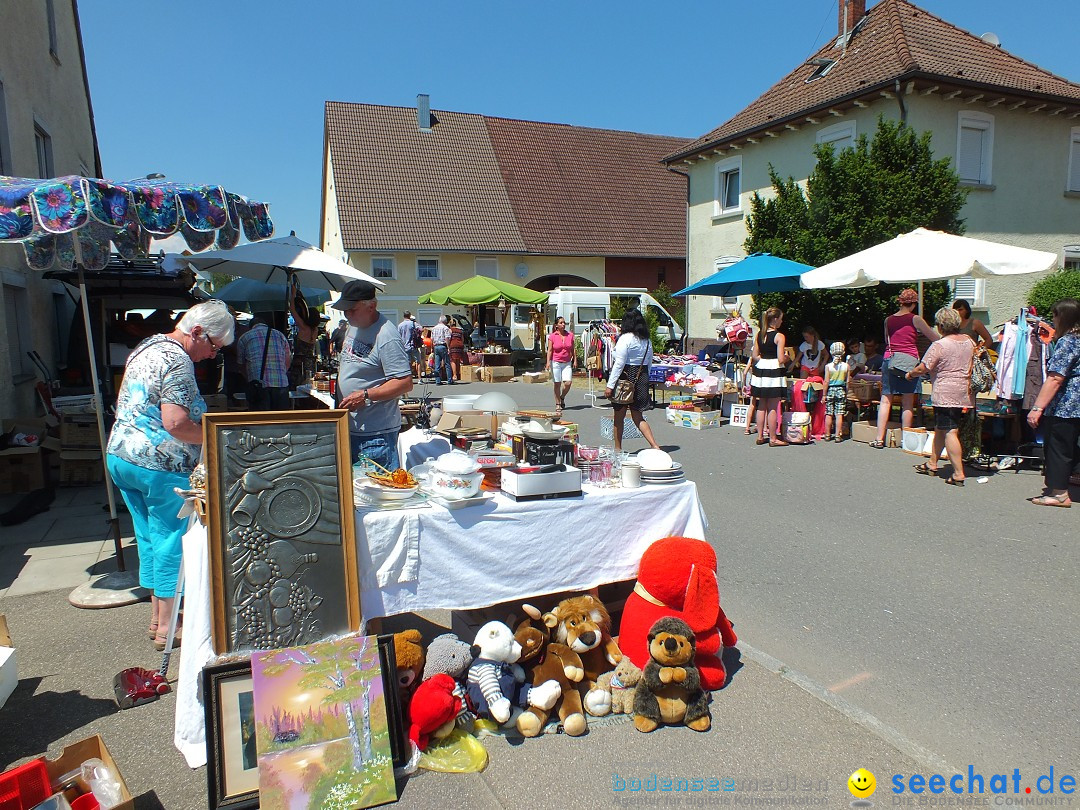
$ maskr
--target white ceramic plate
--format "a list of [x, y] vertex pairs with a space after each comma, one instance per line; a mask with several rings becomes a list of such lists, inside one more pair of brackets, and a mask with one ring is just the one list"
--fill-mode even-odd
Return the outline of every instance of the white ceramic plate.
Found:
[[681, 476], [674, 478], [665, 478], [651, 479], [643, 476], [642, 479], [642, 484], [655, 485], [667, 485], [681, 483], [685, 481], [685, 476]]
[[384, 501], [405, 500], [412, 497], [419, 490], [419, 486], [407, 488], [392, 488], [383, 486], [367, 478], [356, 478], [353, 485], [366, 496], [375, 500]]
[[449, 499], [433, 496], [432, 500], [450, 510], [455, 510], [471, 506], [479, 505], [494, 498], [494, 493], [490, 492], [483, 492], [477, 495], [468, 498], [456, 499]]
[[672, 469], [674, 465], [672, 457], [664, 451], [651, 448], [637, 452], [636, 459], [641, 466], [643, 471], [663, 471]]
[[537, 431], [529, 429], [523, 429], [522, 434], [527, 437], [535, 439], [544, 440], [558, 439], [563, 437], [565, 431], [561, 430], [546, 431]]

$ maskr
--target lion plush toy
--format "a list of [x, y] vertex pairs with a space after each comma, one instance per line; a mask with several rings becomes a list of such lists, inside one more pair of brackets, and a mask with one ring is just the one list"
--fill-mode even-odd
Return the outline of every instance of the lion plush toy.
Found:
[[660, 617], [673, 616], [685, 621], [693, 631], [696, 643], [696, 658], [703, 688], [710, 691], [721, 688], [727, 678], [720, 656], [723, 646], [734, 646], [737, 638], [721, 606], [717, 578], [717, 559], [714, 549], [705, 541], [680, 537], [669, 537], [652, 543], [642, 556], [634, 592], [626, 600], [620, 626], [619, 647], [642, 670], [650, 660], [648, 637], [650, 629]]
[[642, 671], [625, 655], [613, 671], [602, 674], [598, 680], [598, 687], [611, 694], [611, 714], [631, 714], [633, 710], [633, 703], [635, 688], [641, 677]]
[[[569, 736], [580, 736], [588, 729], [577, 684], [585, 675], [580, 656], [565, 645], [551, 641], [551, 630], [544, 621], [544, 617], [536, 607], [524, 603], [525, 618], [515, 626], [514, 637], [521, 644], [522, 652], [519, 662], [531, 673], [531, 681], [535, 686], [553, 680], [559, 683], [561, 691], [560, 699], [555, 705], [564, 730]], [[525, 709], [517, 719], [517, 729], [524, 737], [534, 737], [540, 734], [552, 711], [531, 705]]]
[[551, 612], [543, 616], [543, 621], [552, 631], [552, 640], [565, 646], [580, 656], [584, 673], [577, 685], [582, 697], [585, 710], [596, 717], [610, 713], [611, 694], [597, 687], [597, 679], [618, 664], [623, 656], [618, 644], [611, 637], [611, 619], [604, 605], [591, 595], [582, 595], [562, 600]]
[[702, 688], [699, 672], [694, 666], [695, 642], [693, 631], [683, 620], [665, 616], [655, 623], [648, 634], [650, 658], [634, 691], [634, 725], [641, 732], [651, 732], [661, 724], [683, 724], [697, 731], [707, 731], [712, 723], [708, 705], [709, 695]]

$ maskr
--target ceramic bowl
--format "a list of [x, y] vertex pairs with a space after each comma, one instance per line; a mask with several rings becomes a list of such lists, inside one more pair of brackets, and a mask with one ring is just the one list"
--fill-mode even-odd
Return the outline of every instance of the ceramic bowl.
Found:
[[428, 488], [435, 496], [450, 500], [474, 497], [479, 492], [484, 476], [483, 472], [461, 473], [449, 473], [436, 469], [431, 474], [428, 480]]
[[636, 460], [640, 465], [643, 471], [661, 471], [673, 469], [673, 459], [669, 454], [661, 450], [649, 448], [638, 452]]

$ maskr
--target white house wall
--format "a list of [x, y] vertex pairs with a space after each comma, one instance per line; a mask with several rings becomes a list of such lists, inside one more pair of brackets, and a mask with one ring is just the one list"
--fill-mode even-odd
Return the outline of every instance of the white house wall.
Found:
[[[904, 96], [908, 123], [918, 132], [933, 131], [931, 144], [935, 157], [948, 157], [955, 161], [959, 110], [973, 110], [994, 115], [992, 189], [972, 189], [962, 213], [970, 236], [1054, 252], [1062, 257], [1064, 245], [1080, 243], [1080, 196], [1065, 194], [1070, 132], [1079, 121], [1018, 110], [1010, 111], [1005, 104], [992, 108], [980, 103], [969, 105], [917, 93]], [[767, 197], [772, 195], [767, 169], [771, 163], [782, 178], [790, 176], [804, 182], [815, 164], [813, 153], [819, 131], [836, 123], [855, 121], [857, 134], [874, 134], [879, 114], [896, 121], [901, 116], [896, 99], [883, 99], [865, 108], [852, 109], [842, 116], [822, 115], [817, 124], [805, 123], [796, 131], [787, 130], [776, 138], [762, 137], [757, 144], [744, 143], [741, 149], [675, 167], [690, 174], [688, 285], [712, 274], [717, 257], [743, 257], [749, 201], [755, 190]], [[986, 282], [983, 305], [992, 324], [1010, 317], [1021, 304], [1037, 276]], [[741, 211], [735, 215], [715, 216], [715, 168], [718, 162], [741, 156]], [[690, 296], [688, 303], [690, 336], [711, 338], [725, 315], [711, 309], [712, 297]], [[743, 301], [743, 314], [749, 314], [750, 301]]]

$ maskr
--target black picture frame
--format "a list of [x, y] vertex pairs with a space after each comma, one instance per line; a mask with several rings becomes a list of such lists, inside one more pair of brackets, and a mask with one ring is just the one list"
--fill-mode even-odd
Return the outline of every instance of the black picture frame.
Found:
[[384, 694], [393, 766], [399, 768], [407, 764], [411, 757], [411, 748], [406, 732], [404, 712], [397, 683], [393, 635], [389, 634], [377, 635], [379, 657], [383, 678]]
[[[230, 708], [224, 705], [223, 688], [233, 695], [246, 693], [242, 691], [247, 686], [247, 694], [251, 694], [252, 673], [250, 659], [206, 665], [202, 673], [202, 683], [206, 733], [208, 806], [209, 810], [246, 810], [259, 807], [257, 760], [254, 766], [254, 789], [230, 789], [230, 774], [235, 772], [238, 757], [244, 756], [237, 746], [237, 741], [243, 741], [243, 729], [225, 728], [223, 724], [236, 718]], [[251, 737], [251, 750], [254, 757], [254, 726], [253, 703], [248, 702], [252, 712]]]

